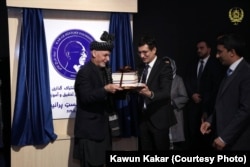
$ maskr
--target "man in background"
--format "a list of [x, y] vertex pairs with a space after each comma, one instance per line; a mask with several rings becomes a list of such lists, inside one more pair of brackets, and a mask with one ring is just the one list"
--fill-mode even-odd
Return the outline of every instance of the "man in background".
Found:
[[187, 118], [186, 116], [187, 124], [187, 130], [188, 150], [209, 150], [212, 148], [210, 142], [211, 135], [203, 136], [200, 131], [200, 126], [202, 121], [206, 120], [211, 113], [213, 109], [215, 100], [219, 86], [224, 74], [222, 66], [219, 62], [215, 57], [216, 56], [211, 55], [211, 45], [206, 39], [202, 39], [197, 42], [196, 46], [197, 50], [197, 55], [193, 61], [191, 61], [187, 68], [187, 73], [184, 79], [188, 95], [190, 99], [187, 108]]

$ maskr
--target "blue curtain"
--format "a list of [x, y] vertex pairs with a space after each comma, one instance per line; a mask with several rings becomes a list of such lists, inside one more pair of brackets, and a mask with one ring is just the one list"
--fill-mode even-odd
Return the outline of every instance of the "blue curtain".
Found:
[[14, 146], [37, 145], [43, 145], [53, 141], [58, 137], [54, 132], [52, 116], [50, 93], [49, 76], [47, 54], [45, 32], [44, 27], [42, 10], [38, 9], [23, 9], [23, 21], [21, 29], [20, 49], [18, 69], [17, 80], [16, 95], [14, 113], [12, 128], [11, 144]]
[[[114, 48], [112, 52], [111, 57], [110, 64], [113, 72], [117, 71], [125, 66], [129, 66], [133, 69], [135, 69], [135, 63], [133, 49], [133, 45], [131, 28], [130, 19], [130, 14], [128, 13], [111, 13], [109, 29], [109, 33], [115, 35]], [[126, 99], [117, 101], [118, 111], [120, 119], [121, 131], [121, 136], [124, 137], [136, 136], [138, 135], [137, 116], [137, 112], [136, 108], [137, 104], [137, 94], [136, 94], [131, 93], [127, 94]]]

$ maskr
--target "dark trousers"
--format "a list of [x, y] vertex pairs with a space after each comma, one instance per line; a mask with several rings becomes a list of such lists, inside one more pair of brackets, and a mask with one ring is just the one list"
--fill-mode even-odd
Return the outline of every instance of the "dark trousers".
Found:
[[108, 119], [107, 117], [105, 124], [104, 124], [106, 131], [104, 140], [100, 141], [90, 140], [92, 139], [75, 138], [74, 148], [73, 157], [76, 159], [80, 160], [80, 167], [104, 167], [105, 165], [105, 161], [106, 151], [108, 151], [112, 150], [112, 141], [108, 125]]
[[152, 151], [150, 150], [159, 151], [164, 151], [169, 150], [170, 144], [169, 133], [169, 129], [159, 129], [155, 128], [149, 120], [150, 119], [144, 118], [143, 118], [140, 123], [140, 127], [139, 144], [139, 150], [146, 151]]
[[188, 150], [212, 150], [211, 141], [212, 134], [207, 135], [203, 135], [200, 131], [202, 112], [201, 113], [201, 108], [199, 105], [195, 104], [192, 103], [189, 107], [187, 111], [187, 119], [188, 133], [186, 137], [187, 142], [188, 146]]

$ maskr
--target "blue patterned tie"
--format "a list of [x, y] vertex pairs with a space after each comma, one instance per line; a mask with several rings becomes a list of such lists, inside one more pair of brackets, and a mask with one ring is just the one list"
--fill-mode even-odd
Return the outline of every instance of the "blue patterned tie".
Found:
[[227, 71], [227, 76], [230, 76], [232, 74], [233, 70], [229, 68]]

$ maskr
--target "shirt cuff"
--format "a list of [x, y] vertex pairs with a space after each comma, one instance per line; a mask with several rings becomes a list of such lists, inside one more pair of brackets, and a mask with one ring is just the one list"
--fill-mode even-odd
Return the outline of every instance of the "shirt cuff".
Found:
[[151, 93], [150, 99], [153, 99], [154, 97], [154, 92], [152, 90]]
[[227, 143], [220, 137], [217, 138], [220, 140], [225, 144]]

